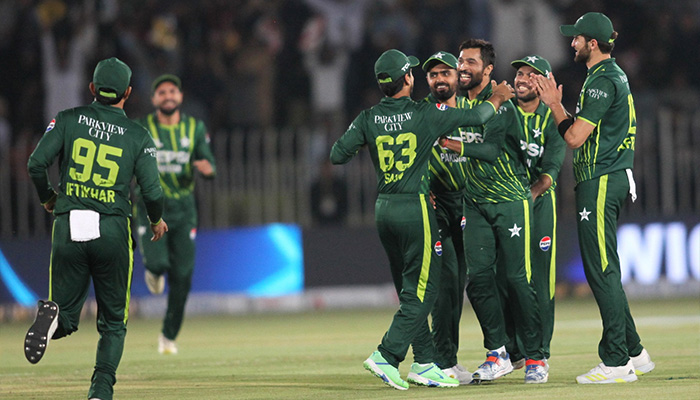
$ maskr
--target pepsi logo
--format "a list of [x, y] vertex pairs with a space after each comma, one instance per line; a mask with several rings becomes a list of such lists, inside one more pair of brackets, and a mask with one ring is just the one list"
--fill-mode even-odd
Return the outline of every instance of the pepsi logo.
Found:
[[447, 105], [439, 103], [436, 103], [436, 108], [439, 110], [444, 111], [449, 108]]
[[461, 229], [464, 230], [466, 225], [466, 218], [463, 216], [460, 223]]
[[437, 255], [440, 256], [442, 255], [442, 248], [441, 241], [437, 241], [435, 244], [434, 249]]
[[545, 252], [549, 250], [551, 246], [552, 242], [552, 240], [549, 236], [545, 236], [540, 240], [539, 245], [540, 249]]

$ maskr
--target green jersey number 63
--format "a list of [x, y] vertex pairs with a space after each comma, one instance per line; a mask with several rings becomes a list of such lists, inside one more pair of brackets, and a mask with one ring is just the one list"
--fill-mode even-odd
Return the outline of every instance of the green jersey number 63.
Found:
[[[417, 139], [414, 133], [409, 132], [400, 134], [395, 138], [389, 135], [380, 135], [375, 139], [380, 167], [383, 172], [389, 172], [394, 168], [400, 172], [403, 172], [413, 164], [416, 156]], [[395, 145], [401, 147], [395, 151], [390, 148]]]

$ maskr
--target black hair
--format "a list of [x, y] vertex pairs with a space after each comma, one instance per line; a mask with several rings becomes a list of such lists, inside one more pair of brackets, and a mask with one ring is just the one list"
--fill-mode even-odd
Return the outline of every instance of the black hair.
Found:
[[496, 55], [495, 50], [492, 44], [486, 40], [480, 39], [476, 39], [472, 38], [466, 40], [460, 44], [459, 48], [459, 52], [465, 49], [475, 48], [479, 48], [481, 57], [483, 61], [484, 68], [492, 64], [495, 68]]
[[[400, 92], [403, 88], [405, 83], [404, 74], [398, 79], [391, 82], [382, 83], [378, 83], [380, 89], [385, 96], [391, 97], [395, 95]], [[389, 78], [388, 73], [381, 73], [377, 76], [379, 80]]]
[[[606, 54], [610, 54], [614, 48], [614, 41], [612, 42], [607, 42], [601, 41], [596, 39], [601, 53]], [[618, 32], [614, 31], [613, 32], [610, 37], [610, 39], [616, 40], [618, 36]], [[586, 41], [587, 42], [588, 42], [594, 38], [584, 35], [582, 35]]]

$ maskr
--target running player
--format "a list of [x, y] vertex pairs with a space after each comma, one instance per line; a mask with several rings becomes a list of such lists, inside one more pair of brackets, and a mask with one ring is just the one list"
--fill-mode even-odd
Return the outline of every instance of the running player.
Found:
[[394, 283], [401, 304], [378, 348], [364, 363], [364, 367], [380, 378], [388, 385], [400, 390], [408, 390], [408, 383], [400, 377], [398, 366], [405, 358], [409, 345], [413, 344], [414, 360], [407, 380], [412, 383], [433, 386], [457, 386], [459, 381], [445, 375], [434, 363], [434, 347], [427, 320], [437, 294], [442, 249], [434, 210], [429, 205], [429, 189], [426, 174], [433, 143], [442, 135], [464, 125], [483, 124], [491, 117], [502, 102], [512, 97], [511, 88], [504, 82], [496, 87], [493, 94], [486, 103], [471, 110], [454, 109], [445, 105], [413, 101], [410, 97], [414, 84], [411, 68], [419, 64], [418, 59], [393, 49], [383, 53], [375, 63], [375, 74], [380, 88], [385, 96], [378, 105], [361, 112], [341, 138], [332, 147], [330, 158], [334, 164], [343, 164], [351, 160], [363, 146], [367, 145], [377, 174], [378, 194], [375, 213], [380, 238], [388, 256]]
[[145, 267], [145, 279], [149, 290], [155, 295], [164, 291], [166, 273], [169, 285], [167, 308], [158, 340], [158, 350], [160, 354], [177, 354], [176, 338], [182, 326], [187, 298], [190, 290], [195, 261], [195, 241], [197, 229], [197, 213], [194, 194], [196, 170], [207, 179], [215, 176], [215, 161], [209, 145], [209, 139], [204, 123], [181, 112], [180, 108], [183, 98], [180, 79], [176, 75], [166, 74], [155, 79], [152, 85], [152, 103], [157, 110], [139, 121], [150, 133], [157, 147], [160, 179], [165, 195], [164, 214], [170, 223], [170, 230], [167, 239], [157, 243], [149, 242], [145, 236], [148, 224], [142, 202], [137, 202], [136, 220], [140, 248]]
[[[135, 176], [145, 202], [153, 242], [158, 241], [169, 228], [161, 218], [163, 194], [158, 177], [155, 145], [146, 130], [126, 117], [123, 107], [131, 92], [131, 69], [115, 57], [98, 62], [89, 88], [96, 100], [89, 105], [62, 111], [52, 120], [29, 160], [28, 168], [43, 207], [56, 216], [53, 227], [48, 301], [40, 300], [38, 313], [25, 338], [25, 355], [31, 363], [38, 363], [43, 356], [50, 339], [59, 339], [77, 331], [81, 312], [92, 280], [98, 308], [97, 327], [100, 336], [88, 399], [112, 400], [116, 371], [122, 356], [128, 318], [133, 260], [133, 245], [129, 220], [131, 209], [129, 197], [131, 181]], [[57, 194], [49, 182], [47, 170], [57, 156], [60, 160], [60, 181]]]
[[577, 226], [584, 271], [599, 308], [603, 325], [603, 332], [598, 351], [602, 363], [576, 378], [578, 383], [623, 383], [637, 380], [637, 376], [651, 371], [655, 365], [642, 345], [633, 320], [622, 284], [616, 234], [618, 217], [629, 193], [633, 202], [637, 197], [632, 173], [636, 131], [636, 114], [627, 76], [610, 55], [618, 35], [608, 17], [601, 13], [590, 12], [579, 18], [574, 25], [561, 25], [560, 30], [563, 35], [574, 37], [570, 45], [575, 51], [574, 61], [585, 64], [588, 69], [587, 76], [580, 93], [575, 118], [561, 105], [562, 89], [553, 76], [535, 76], [539, 98], [550, 107], [559, 132], [570, 148], [575, 149], [573, 165], [576, 182], [576, 206], [578, 211]]

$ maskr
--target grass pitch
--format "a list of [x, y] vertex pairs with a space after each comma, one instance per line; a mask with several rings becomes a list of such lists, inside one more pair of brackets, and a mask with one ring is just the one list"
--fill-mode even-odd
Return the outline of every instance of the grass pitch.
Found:
[[[178, 341], [180, 353], [175, 356], [162, 356], [157, 353], [157, 338], [160, 320], [134, 319], [130, 320], [124, 355], [118, 371], [114, 399], [373, 399], [461, 399], [478, 397], [531, 399], [700, 399], [700, 298], [632, 301], [630, 306], [643, 342], [656, 364], [656, 369], [632, 384], [576, 385], [575, 376], [587, 371], [598, 363], [597, 346], [602, 329], [594, 299], [558, 301], [549, 382], [543, 385], [523, 385], [524, 370], [517, 371], [493, 383], [441, 389], [412, 386], [408, 391], [394, 391], [362, 368], [362, 362], [376, 347], [391, 320], [394, 309], [326, 311], [298, 314], [198, 317], [187, 318]], [[78, 332], [67, 338], [51, 342], [47, 353], [39, 364], [31, 365], [23, 358], [22, 341], [30, 322], [7, 323], [0, 326], [0, 399], [73, 399], [86, 398], [94, 361], [97, 337], [94, 318], [84, 318]], [[481, 333], [473, 311], [466, 304], [461, 326], [460, 362], [472, 372], [484, 358]], [[400, 367], [403, 377], [407, 374], [411, 360], [411, 353]]]

